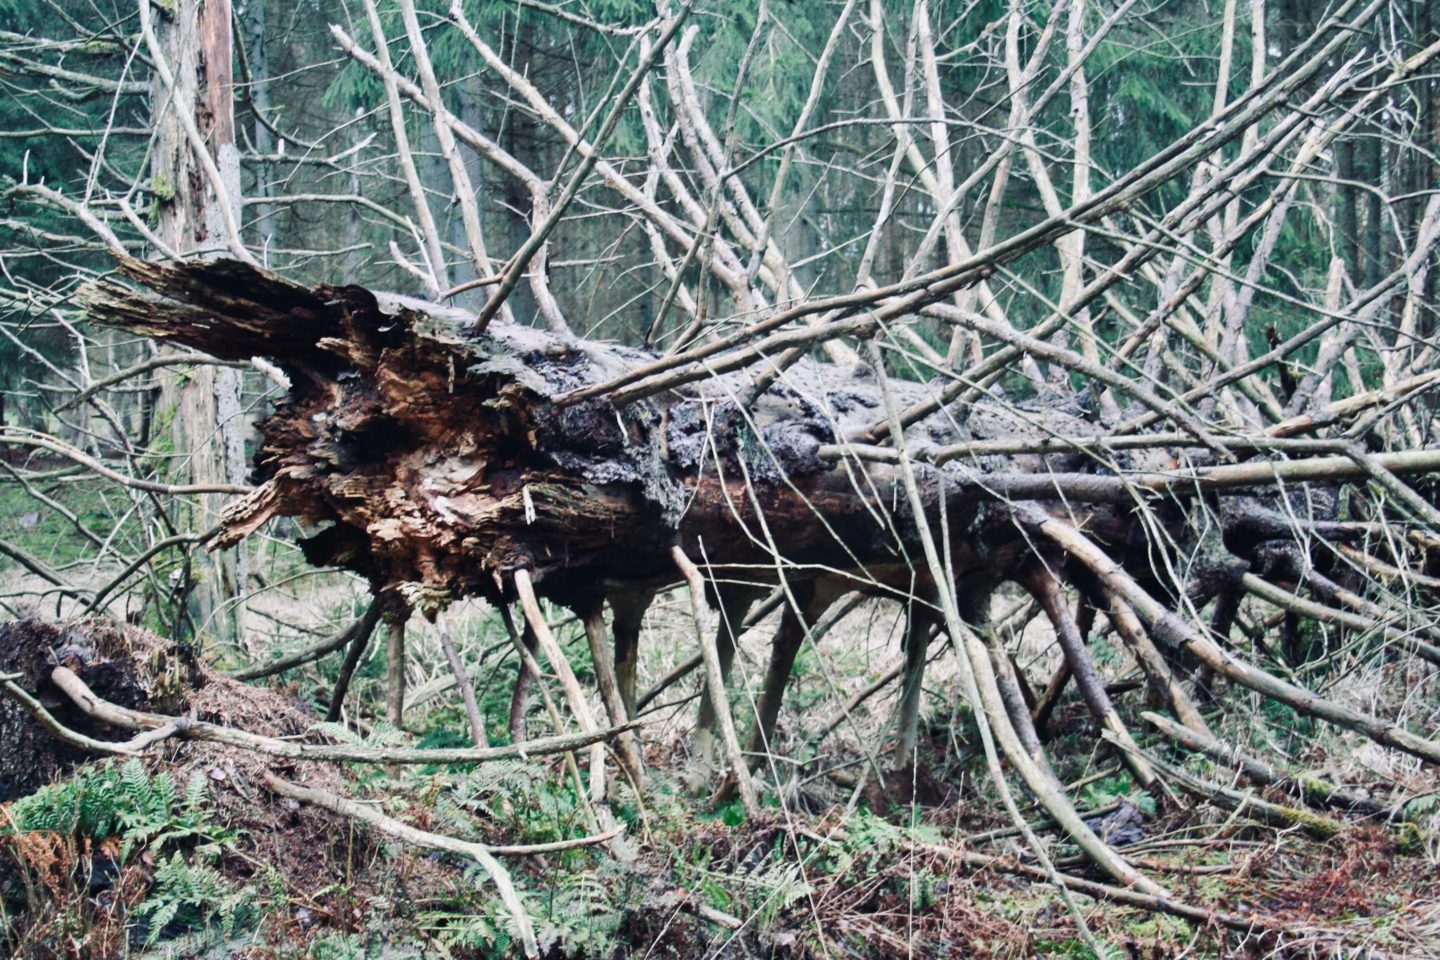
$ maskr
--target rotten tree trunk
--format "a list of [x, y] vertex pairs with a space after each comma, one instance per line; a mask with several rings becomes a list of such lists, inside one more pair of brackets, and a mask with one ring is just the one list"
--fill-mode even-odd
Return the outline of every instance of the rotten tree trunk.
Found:
[[[778, 565], [766, 530], [783, 530], [783, 560], [800, 574], [822, 567], [860, 589], [906, 595], [914, 588], [904, 549], [913, 541], [914, 519], [892, 494], [899, 476], [893, 464], [821, 458], [821, 448], [861, 434], [881, 415], [878, 389], [866, 376], [802, 360], [747, 409], [737, 405], [745, 374], [721, 376], [616, 408], [603, 398], [570, 404], [566, 396], [653, 359], [638, 349], [582, 342], [501, 323], [475, 337], [470, 314], [353, 287], [309, 289], [233, 261], [166, 266], [125, 260], [121, 272], [150, 290], [105, 280], [86, 289], [86, 304], [99, 321], [232, 359], [269, 356], [291, 376], [291, 396], [260, 424], [263, 440], [255, 460], [260, 487], [228, 507], [218, 545], [234, 544], [277, 515], [296, 516], [318, 532], [301, 543], [308, 560], [355, 570], [398, 603], [430, 613], [463, 596], [512, 601], [511, 572], [528, 568], [540, 595], [575, 609], [593, 603], [597, 586], [611, 596], [641, 592], [674, 577], [667, 549], [677, 541], [708, 570], [726, 569], [728, 579], [773, 583]], [[930, 510], [944, 488], [948, 524], [968, 535], [951, 538], [954, 573], [982, 593], [1001, 582], [1029, 556], [1026, 542], [987, 483], [1054, 473], [1072, 478], [1083, 501], [1121, 500], [1081, 453], [978, 457], [920, 470]], [[981, 402], [959, 427], [945, 410], [910, 428], [929, 443], [1038, 437], [1027, 418], [997, 403]], [[1132, 523], [1124, 503], [1090, 502], [1085, 509], [1090, 528], [1103, 540], [1125, 541]], [[1044, 411], [1051, 428], [1082, 436], [1096, 433], [1077, 409], [1055, 402]], [[1162, 467], [1174, 451], [1116, 453], [1132, 468]], [[895, 393], [906, 406], [930, 395], [925, 385], [896, 383]]]
[[[771, 743], [781, 690], [808, 623], [843, 592], [942, 599], [947, 631], [981, 681], [971, 695], [1029, 787], [1097, 863], [1126, 884], [1143, 880], [1081, 823], [1046, 769], [1028, 716], [990, 666], [990, 652], [967, 625], [986, 620], [989, 596], [1006, 581], [1025, 582], [1042, 559], [1064, 580], [1104, 592], [1123, 636], [1145, 654], [1192, 655], [1231, 681], [1430, 761], [1440, 756], [1440, 744], [1285, 683], [1226, 653], [1155, 597], [1213, 596], [1209, 582], [1232, 582], [1283, 546], [1359, 538], [1371, 525], [1334, 522], [1336, 482], [1440, 470], [1440, 451], [1370, 455], [1355, 445], [1307, 460], [1270, 459], [1265, 446], [1293, 426], [1236, 441], [1172, 433], [1107, 444], [1078, 396], [1012, 403], [989, 397], [932, 411], [936, 386], [890, 380], [876, 354], [872, 373], [799, 359], [761, 391], [744, 368], [647, 392], [600, 389], [656, 361], [652, 353], [495, 322], [480, 332], [471, 313], [352, 286], [308, 288], [236, 262], [153, 264], [125, 259], [119, 274], [81, 292], [95, 320], [234, 360], [266, 355], [290, 375], [292, 393], [262, 424], [254, 490], [227, 507], [216, 546], [236, 544], [275, 516], [293, 516], [317, 532], [300, 544], [309, 561], [359, 572], [397, 617], [414, 608], [431, 616], [459, 597], [480, 596], [503, 607], [518, 598], [582, 728], [596, 728], [590, 707], [544, 621], [540, 597], [586, 616], [593, 650], [601, 650], [602, 601], [614, 607], [618, 668], [604, 698], [612, 714], [628, 716], [633, 699], [633, 647], [645, 598], [686, 571], [700, 621], [707, 587], [785, 583], [786, 606], [750, 739], [757, 754]], [[1107, 701], [1073, 622], [1052, 583], [1042, 593], [1091, 708], [1122, 745], [1129, 738]], [[725, 702], [722, 655], [704, 634], [707, 681], [731, 768], [749, 811], [757, 802]], [[1170, 694], [1178, 714], [1193, 713], [1171, 671], [1140, 656], [1154, 685]], [[1201, 542], [1187, 514], [1201, 495], [1221, 534]], [[603, 755], [592, 754], [590, 798], [605, 815]], [[855, 443], [886, 434], [905, 451]], [[1169, 550], [1189, 553], [1181, 584]], [[518, 686], [511, 726], [523, 721], [524, 689]], [[1249, 462], [1215, 464], [1233, 452]], [[918, 411], [906, 428], [901, 410]]]

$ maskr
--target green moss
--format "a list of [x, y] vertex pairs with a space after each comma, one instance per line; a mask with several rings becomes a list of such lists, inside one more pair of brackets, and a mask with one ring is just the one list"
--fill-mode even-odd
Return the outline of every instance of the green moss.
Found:
[[158, 174], [152, 178], [151, 185], [151, 194], [160, 202], [167, 203], [173, 201], [175, 194], [174, 185], [166, 178]]
[[1427, 833], [1417, 824], [1411, 821], [1401, 821], [1396, 825], [1395, 834], [1396, 843], [1400, 852], [1407, 855], [1416, 855], [1423, 854], [1426, 849]]

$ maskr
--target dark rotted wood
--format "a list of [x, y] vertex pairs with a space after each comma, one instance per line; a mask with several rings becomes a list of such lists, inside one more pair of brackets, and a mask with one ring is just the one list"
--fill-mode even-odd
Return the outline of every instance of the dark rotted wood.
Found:
[[[865, 373], [804, 361], [746, 410], [734, 402], [748, 382], [744, 373], [721, 376], [616, 409], [604, 398], [561, 407], [553, 399], [655, 359], [652, 353], [497, 323], [477, 335], [472, 314], [352, 286], [312, 288], [227, 260], [162, 265], [126, 259], [119, 279], [91, 284], [81, 295], [95, 320], [234, 360], [267, 356], [292, 377], [292, 392], [260, 425], [254, 491], [228, 508], [219, 545], [234, 543], [277, 515], [293, 516], [317, 531], [301, 544], [310, 561], [353, 569], [405, 605], [431, 611], [462, 595], [502, 596], [512, 569], [529, 567], [541, 593], [568, 605], [589, 602], [600, 584], [642, 592], [673, 573], [667, 551], [677, 539], [691, 557], [725, 577], [774, 577], [773, 545], [802, 568], [852, 571], [858, 585], [912, 591], [914, 531], [894, 466], [822, 463], [816, 450], [880, 418], [880, 389]], [[919, 468], [934, 521], [943, 490], [955, 571], [980, 594], [1009, 575], [1031, 550], [983, 479], [988, 473], [1094, 472], [1094, 462], [1075, 453], [981, 458], [940, 468]], [[1074, 399], [1052, 399], [1028, 407], [984, 401], [969, 408], [960, 424], [943, 410], [909, 430], [917, 442], [1036, 437], [1045, 428], [1077, 437], [1097, 432]], [[1119, 550], [1144, 555], [1125, 503], [1085, 505], [1087, 530]], [[1168, 467], [1170, 452], [1121, 454], [1121, 467]], [[895, 381], [894, 388], [905, 406], [927, 394], [927, 385]]]
[[[184, 714], [187, 692], [201, 676], [188, 652], [138, 629], [118, 625], [100, 617], [61, 623], [34, 617], [0, 624], [0, 674], [17, 675], [15, 683], [31, 693], [63, 724], [98, 740], [127, 741], [134, 733], [109, 727], [88, 718], [48, 681], [51, 671], [60, 664], [69, 667], [101, 697], [122, 706], [174, 714]], [[60, 742], [7, 695], [0, 696], [0, 803], [24, 795], [60, 777], [72, 767], [92, 758], [90, 754]]]

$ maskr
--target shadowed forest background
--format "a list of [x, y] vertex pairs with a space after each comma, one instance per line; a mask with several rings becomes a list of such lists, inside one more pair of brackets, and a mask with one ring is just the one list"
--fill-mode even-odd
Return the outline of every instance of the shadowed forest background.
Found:
[[0, 944], [14, 957], [1440, 957], [1440, 620], [1437, 250], [1440, 235], [1440, 8], [1423, 0], [688, 0], [380, 0], [287, 4], [255, 0], [0, 0]]

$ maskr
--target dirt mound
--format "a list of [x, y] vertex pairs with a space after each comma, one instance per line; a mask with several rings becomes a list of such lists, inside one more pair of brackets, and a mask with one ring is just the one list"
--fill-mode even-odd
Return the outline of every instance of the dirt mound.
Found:
[[[92, 719], [76, 707], [48, 678], [56, 665], [71, 668], [99, 697], [123, 707], [202, 720], [268, 736], [329, 742], [314, 726], [318, 720], [290, 698], [272, 689], [245, 685], [207, 669], [188, 651], [144, 630], [97, 617], [58, 622], [34, 617], [0, 625], [0, 673], [11, 675], [65, 726], [98, 740], [125, 741], [135, 734]], [[241, 748], [205, 741], [172, 738], [146, 754], [144, 761], [151, 774], [164, 771], [181, 787], [196, 776], [204, 776], [215, 812], [227, 827], [248, 835], [259, 860], [279, 866], [287, 878], [300, 884], [321, 879], [356, 851], [353, 832], [329, 816], [272, 796], [261, 784], [264, 770], [323, 789], [343, 790], [343, 779], [332, 766], [307, 761], [279, 761]], [[61, 742], [9, 698], [0, 696], [0, 740], [9, 748], [0, 754], [0, 803], [22, 796], [61, 778], [96, 756]]]
[[[244, 949], [227, 955], [264, 957], [306, 955], [315, 936], [342, 936], [389, 925], [399, 902], [457, 893], [461, 874], [432, 859], [400, 849], [382, 857], [375, 835], [319, 809], [276, 796], [264, 787], [264, 773], [342, 795], [353, 793], [341, 767], [312, 761], [276, 759], [237, 746], [175, 735], [146, 750], [140, 759], [153, 779], [163, 773], [181, 794], [194, 779], [203, 777], [205, 822], [232, 840], [213, 848], [211, 864], [230, 888], [254, 890], [266, 918]], [[132, 739], [134, 732], [96, 721], [76, 707], [49, 679], [56, 666], [69, 667], [100, 697], [122, 707], [208, 722], [256, 734], [319, 744], [333, 742], [310, 712], [282, 692], [229, 679], [200, 665], [192, 654], [147, 631], [95, 617], [62, 622], [29, 618], [0, 625], [0, 671], [42, 703], [59, 722], [93, 739], [116, 742]], [[144, 936], [147, 920], [133, 911], [154, 887], [166, 851], [141, 850], [122, 857], [119, 837], [72, 836], [45, 831], [0, 833], [0, 876], [13, 869], [37, 882], [0, 889], [12, 902], [5, 942], [28, 958], [122, 956], [125, 941]], [[6, 802], [75, 775], [84, 764], [111, 761], [60, 742], [7, 695], [0, 695], [0, 793], [0, 823], [10, 822]], [[71, 953], [50, 948], [58, 933], [77, 924], [89, 931]]]

